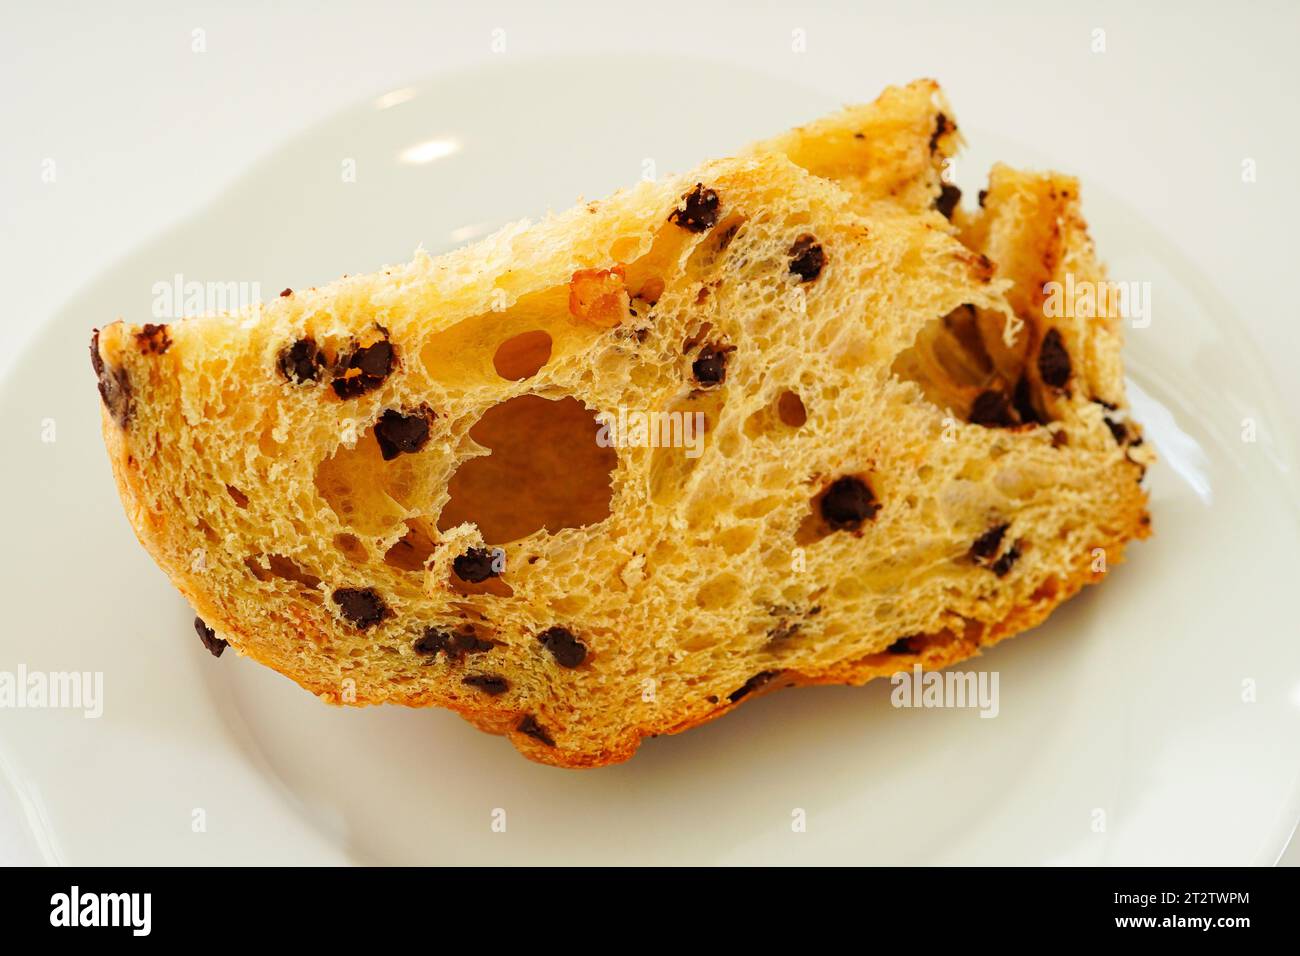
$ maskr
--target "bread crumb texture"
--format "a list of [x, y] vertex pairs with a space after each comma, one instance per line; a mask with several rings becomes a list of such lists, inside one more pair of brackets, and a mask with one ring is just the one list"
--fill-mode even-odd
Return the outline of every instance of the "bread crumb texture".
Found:
[[940, 176], [961, 135], [936, 83], [921, 80], [678, 177], [640, 185], [535, 224], [520, 223], [456, 252], [278, 297], [256, 311], [137, 326], [115, 321], [91, 341], [106, 443], [126, 512], [141, 541], [190, 602], [214, 640], [277, 670], [329, 703], [445, 706], [546, 764], [583, 768], [626, 760], [644, 737], [692, 728], [776, 687], [861, 682], [918, 664], [941, 668], [1030, 626], [1120, 561], [1126, 541], [1148, 534], [1141, 429], [1125, 415], [1118, 309], [1112, 303], [1085, 317], [1047, 305], [1049, 282], [1103, 283], [1071, 177], [995, 167], [980, 206], [962, 207]]

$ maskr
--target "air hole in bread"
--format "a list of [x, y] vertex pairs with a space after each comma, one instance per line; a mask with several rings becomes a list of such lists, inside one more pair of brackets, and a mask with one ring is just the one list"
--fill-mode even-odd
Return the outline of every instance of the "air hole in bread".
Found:
[[752, 519], [761, 518], [774, 511], [783, 503], [785, 497], [778, 495], [769, 495], [734, 506], [733, 513], [736, 517], [742, 519]]
[[703, 584], [696, 593], [695, 601], [698, 607], [705, 610], [718, 610], [732, 605], [740, 596], [742, 589], [742, 581], [732, 573], [725, 573], [716, 576]]
[[560, 617], [569, 618], [579, 617], [591, 604], [591, 598], [584, 594], [574, 592], [555, 599], [551, 603], [551, 610]]
[[643, 237], [636, 235], [621, 236], [610, 244], [608, 251], [610, 259], [616, 262], [624, 263], [633, 259], [640, 252], [643, 241]]
[[743, 425], [743, 434], [751, 441], [757, 440], [770, 432], [772, 424], [772, 409], [765, 405], [748, 416]]
[[714, 274], [724, 260], [726, 252], [745, 222], [745, 217], [737, 213], [725, 218], [701, 241], [692, 252], [686, 264], [685, 274], [688, 279], [699, 280]]
[[372, 432], [366, 432], [351, 449], [342, 444], [331, 457], [322, 461], [316, 470], [315, 481], [317, 489], [344, 526], [363, 535], [378, 536], [385, 534], [401, 522], [407, 513], [400, 498], [409, 491], [412, 463], [418, 463], [421, 455], [405, 455], [391, 462], [384, 462], [381, 450]]
[[239, 508], [246, 508], [249, 502], [249, 498], [238, 488], [232, 485], [226, 484], [226, 490], [231, 498]]
[[649, 305], [656, 305], [664, 290], [666, 284], [660, 276], [650, 276], [640, 286], [636, 297]]
[[269, 426], [260, 435], [258, 439], [258, 448], [265, 457], [269, 459], [273, 459], [278, 458], [283, 447], [281, 443], [276, 440]]
[[334, 536], [334, 544], [337, 550], [350, 560], [357, 563], [367, 563], [369, 559], [368, 550], [360, 539], [354, 535], [346, 533], [341, 533]]
[[444, 531], [466, 522], [477, 525], [486, 544], [504, 544], [543, 530], [551, 532], [595, 524], [610, 516], [611, 477], [618, 460], [616, 451], [597, 442], [600, 425], [593, 412], [571, 396], [554, 401], [535, 395], [523, 395], [489, 408], [468, 432], [471, 439], [490, 453], [464, 461], [448, 483], [450, 499], [437, 520], [437, 528]]
[[1004, 315], [967, 304], [925, 325], [912, 345], [895, 359], [891, 370], [899, 379], [917, 384], [927, 401], [960, 417], [962, 421], [990, 428], [1016, 428], [1046, 423], [1050, 420], [1038, 378], [1027, 365], [1035, 330], [1028, 324], [1011, 347], [1003, 339]]
[[791, 429], [799, 429], [806, 423], [807, 413], [802, 401], [796, 392], [786, 389], [778, 396], [777, 400], [761, 407], [750, 415], [744, 422], [743, 433], [746, 438], [752, 441], [765, 437], [789, 436]]
[[264, 582], [277, 579], [292, 582], [302, 586], [302, 595], [315, 602], [323, 601], [318, 589], [322, 579], [309, 573], [291, 559], [282, 555], [270, 554], [269, 555], [251, 556], [245, 559], [245, 564], [257, 579]]
[[535, 375], [551, 357], [553, 340], [547, 332], [540, 330], [533, 330], [515, 335], [501, 344], [493, 355], [493, 365], [498, 375], [507, 380], [520, 381]]
[[754, 543], [757, 537], [758, 529], [751, 525], [738, 525], [726, 529], [718, 533], [714, 538], [715, 542], [723, 548], [724, 552], [730, 556], [735, 556], [746, 552]]
[[412, 572], [421, 572], [426, 561], [436, 548], [436, 543], [421, 519], [408, 519], [405, 523], [407, 527], [406, 533], [388, 549], [384, 556], [385, 563], [400, 570]]
[[[569, 313], [569, 286], [563, 284], [548, 289], [523, 295], [517, 300], [464, 320], [427, 338], [419, 353], [421, 365], [430, 379], [446, 387], [463, 388], [478, 385], [499, 385], [502, 378], [520, 374], [535, 350], [540, 351], [541, 335], [549, 337], [549, 349], [532, 374], [547, 362], [585, 348], [601, 331], [594, 326], [575, 322]], [[497, 364], [497, 357], [510, 340], [530, 334], [534, 337], [507, 349], [503, 357], [509, 363], [504, 373]], [[513, 354], [516, 347], [523, 354]], [[521, 347], [531, 343], [531, 349]]]
[[796, 392], [788, 390], [781, 393], [777, 402], [777, 413], [781, 422], [790, 427], [797, 429], [802, 427], [807, 422], [807, 413], [803, 401]]
[[683, 355], [688, 354], [701, 345], [708, 336], [713, 327], [711, 322], [703, 322], [683, 341], [682, 348]]

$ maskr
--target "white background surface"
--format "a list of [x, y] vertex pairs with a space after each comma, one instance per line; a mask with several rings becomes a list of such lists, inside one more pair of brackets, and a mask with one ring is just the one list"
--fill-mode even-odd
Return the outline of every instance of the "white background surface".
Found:
[[[1290, 290], [1298, 249], [1255, 241], [1256, 223], [1300, 220], [1296, 164], [1300, 149], [1294, 102], [1300, 83], [1294, 43], [1300, 32], [1300, 4], [1178, 4], [1178, 14], [1136, 11], [1131, 3], [1095, 4], [1045, 15], [1038, 4], [856, 4], [766, 3], [746, 13], [700, 2], [522, 4], [487, 0], [472, 4], [280, 4], [265, 10], [248, 5], [47, 3], [6, 10], [0, 41], [0, 201], [5, 227], [0, 243], [5, 295], [0, 375], [13, 365], [33, 330], [80, 286], [139, 243], [200, 207], [256, 160], [321, 118], [434, 73], [507, 59], [618, 51], [678, 52], [762, 70], [848, 101], [870, 99], [883, 85], [929, 74], [943, 83], [962, 124], [1025, 142], [1083, 179], [1086, 214], [1088, 181], [1100, 181], [1163, 230], [1230, 301], [1252, 304], [1240, 312], [1290, 408], [1300, 410], [1300, 305]], [[0, 861], [32, 859], [11, 809], [0, 803]], [[726, 102], [682, 102], [683, 112], [726, 110]], [[1257, 182], [1242, 182], [1242, 162], [1255, 160]], [[1095, 29], [1105, 30], [1106, 52], [1091, 52]], [[1153, 322], [1178, 322], [1163, 312], [1154, 290]], [[504, 31], [505, 51], [492, 52], [493, 30]], [[599, 123], [573, 104], [574, 124]], [[195, 29], [203, 30], [206, 52], [192, 51]], [[804, 31], [806, 52], [792, 50], [794, 31]], [[54, 161], [55, 182], [42, 182], [48, 159]], [[592, 83], [618, 85], [618, 76], [593, 76]], [[116, 316], [87, 315], [87, 328]], [[1286, 860], [1300, 864], [1300, 850], [1293, 845]]]

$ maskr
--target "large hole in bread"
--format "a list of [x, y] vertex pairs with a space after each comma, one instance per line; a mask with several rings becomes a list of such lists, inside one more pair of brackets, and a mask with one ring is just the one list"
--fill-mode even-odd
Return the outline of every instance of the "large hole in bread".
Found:
[[410, 519], [405, 522], [408, 529], [404, 536], [396, 542], [385, 552], [384, 559], [385, 563], [401, 570], [416, 572], [422, 571], [426, 561], [437, 547], [426, 527], [423, 519]]
[[552, 401], [535, 395], [523, 395], [490, 408], [469, 431], [470, 438], [491, 453], [463, 462], [448, 484], [449, 499], [436, 524], [443, 531], [467, 522], [477, 525], [486, 544], [505, 544], [543, 529], [549, 532], [592, 525], [610, 516], [611, 476], [618, 459], [613, 447], [603, 447], [596, 441], [600, 426], [592, 411], [572, 397]]
[[1036, 383], [1026, 370], [1033, 329], [1027, 325], [1010, 347], [1003, 340], [1004, 315], [966, 304], [924, 325], [912, 346], [896, 357], [891, 370], [898, 378], [918, 384], [927, 400], [966, 421], [991, 427], [1012, 427], [1049, 420]]
[[544, 366], [551, 356], [553, 340], [547, 332], [540, 330], [534, 330], [515, 335], [501, 344], [494, 355], [493, 364], [497, 372], [502, 378], [514, 381], [519, 381], [533, 376]]

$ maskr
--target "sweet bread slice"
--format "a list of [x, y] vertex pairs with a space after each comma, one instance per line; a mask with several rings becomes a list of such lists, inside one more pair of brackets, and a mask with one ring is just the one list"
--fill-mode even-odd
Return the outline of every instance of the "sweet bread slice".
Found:
[[941, 667], [1032, 625], [1120, 560], [1126, 541], [1147, 534], [1140, 431], [1124, 420], [1116, 316], [1095, 323], [1058, 321], [1033, 289], [1046, 265], [1098, 275], [1070, 180], [997, 170], [981, 211], [934, 210], [944, 188], [937, 173], [957, 134], [936, 87], [922, 82], [726, 160], [580, 206], [536, 225], [520, 224], [452, 254], [285, 295], [256, 312], [137, 326], [116, 321], [91, 340], [109, 456], [127, 514], [141, 541], [196, 609], [200, 638], [215, 653], [228, 646], [279, 671], [328, 702], [449, 707], [543, 763], [588, 768], [627, 759], [645, 736], [683, 731], [777, 686], [862, 681], [919, 663]]

